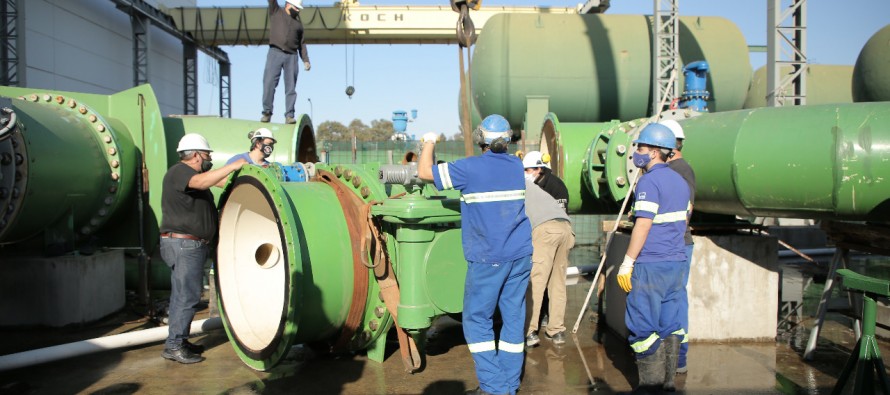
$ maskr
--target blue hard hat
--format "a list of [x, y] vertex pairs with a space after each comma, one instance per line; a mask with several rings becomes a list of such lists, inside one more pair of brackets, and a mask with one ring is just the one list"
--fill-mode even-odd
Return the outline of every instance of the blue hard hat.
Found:
[[511, 141], [512, 131], [509, 123], [502, 115], [493, 114], [486, 117], [474, 131], [473, 136], [474, 143], [479, 144], [490, 144], [495, 140], [499, 138], [503, 139], [508, 143]]
[[676, 138], [670, 129], [664, 125], [656, 123], [650, 123], [641, 131], [637, 139], [632, 143], [643, 144], [664, 148], [671, 149], [676, 149]]

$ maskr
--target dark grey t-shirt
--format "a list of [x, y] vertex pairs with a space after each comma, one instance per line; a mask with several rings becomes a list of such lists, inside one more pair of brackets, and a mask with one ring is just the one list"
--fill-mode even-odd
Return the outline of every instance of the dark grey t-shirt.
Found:
[[309, 62], [308, 52], [303, 35], [304, 33], [304, 28], [299, 15], [295, 18], [290, 17], [285, 10], [278, 5], [278, 0], [269, 0], [270, 35], [269, 37], [271, 45], [289, 54], [298, 53], [301, 59], [305, 62]]
[[217, 231], [218, 216], [212, 193], [208, 190], [200, 190], [189, 188], [188, 184], [191, 178], [199, 173], [184, 163], [180, 162], [169, 168], [163, 179], [162, 200], [162, 219], [160, 227], [160, 233], [172, 232], [192, 235], [207, 240], [213, 240]]
[[[668, 167], [680, 174], [687, 183], [690, 189], [690, 201], [694, 207], [695, 197], [695, 188], [696, 184], [694, 171], [688, 163], [682, 158], [681, 158], [668, 162]], [[684, 237], [685, 245], [693, 244], [691, 233], [688, 225]]]

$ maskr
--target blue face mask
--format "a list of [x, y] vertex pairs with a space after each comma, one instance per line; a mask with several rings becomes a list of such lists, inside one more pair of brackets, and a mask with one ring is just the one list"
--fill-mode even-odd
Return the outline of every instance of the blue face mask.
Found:
[[639, 168], [644, 168], [650, 163], [651, 159], [648, 152], [644, 154], [639, 153], [635, 151], [632, 155], [632, 160], [634, 165]]

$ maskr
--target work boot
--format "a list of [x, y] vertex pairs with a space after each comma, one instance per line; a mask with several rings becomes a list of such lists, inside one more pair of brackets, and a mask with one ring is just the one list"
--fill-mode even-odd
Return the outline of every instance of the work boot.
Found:
[[540, 340], [539, 341], [539, 336], [535, 333], [530, 333], [526, 338], [526, 343], [527, 347], [533, 347], [538, 345]]
[[665, 391], [674, 392], [676, 389], [674, 378], [677, 372], [677, 367], [679, 356], [680, 338], [674, 335], [670, 335], [664, 340], [661, 348], [665, 349], [665, 371], [663, 388]]
[[560, 345], [565, 344], [566, 340], [565, 332], [563, 331], [555, 334], [551, 336], [545, 332], [545, 337], [550, 340], [556, 345]]
[[182, 345], [182, 347], [187, 349], [191, 352], [195, 354], [203, 354], [206, 348], [202, 345], [195, 344], [191, 343], [187, 340], [183, 340]]
[[175, 361], [184, 364], [191, 364], [200, 362], [206, 359], [205, 358], [188, 350], [186, 347], [181, 347], [177, 349], [173, 349], [165, 348], [162, 353], [162, 357], [166, 359]]
[[646, 357], [636, 360], [639, 376], [639, 383], [636, 392], [648, 392], [657, 393], [661, 391], [664, 382], [665, 368], [665, 354], [663, 345], [660, 345], [656, 352]]
[[285, 120], [285, 124], [295, 124], [296, 122], [295, 118], [293, 117], [286, 117]]
[[262, 113], [262, 118], [261, 116], [260, 122], [267, 123], [271, 121], [271, 113]]

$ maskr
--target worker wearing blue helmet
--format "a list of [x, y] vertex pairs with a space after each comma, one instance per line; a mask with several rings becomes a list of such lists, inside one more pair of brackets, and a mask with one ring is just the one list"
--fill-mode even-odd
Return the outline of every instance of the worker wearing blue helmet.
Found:
[[634, 165], [644, 171], [634, 192], [635, 202], [633, 206], [634, 225], [626, 255], [617, 275], [619, 286], [627, 293], [625, 320], [629, 333], [629, 342], [636, 356], [639, 373], [639, 385], [641, 389], [673, 390], [680, 343], [685, 334], [679, 318], [685, 289], [684, 277], [686, 257], [684, 238], [690, 201], [689, 187], [681, 175], [669, 168], [666, 162], [677, 141], [669, 128], [660, 124], [649, 124], [640, 132], [632, 158]]
[[[439, 190], [454, 189], [462, 192], [461, 209], [462, 246], [468, 266], [465, 284], [462, 319], [465, 338], [473, 358], [480, 387], [467, 393], [478, 394], [515, 394], [519, 387], [525, 344], [524, 326], [526, 310], [526, 295], [531, 267], [531, 225], [525, 213], [525, 182], [522, 162], [515, 156], [506, 153], [512, 134], [509, 122], [500, 115], [489, 115], [473, 133], [473, 141], [483, 149], [481, 155], [433, 166], [436, 133], [427, 133], [422, 140], [423, 145], [418, 166], [418, 177], [432, 181]], [[492, 318], [497, 307], [504, 321], [499, 336], [495, 337]]]

